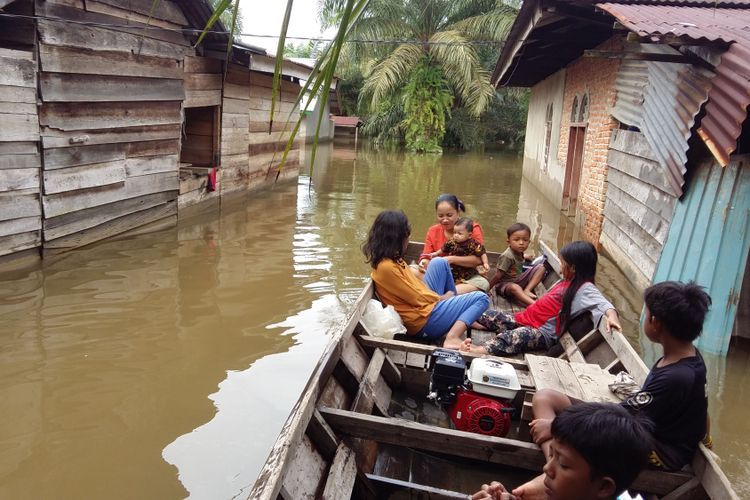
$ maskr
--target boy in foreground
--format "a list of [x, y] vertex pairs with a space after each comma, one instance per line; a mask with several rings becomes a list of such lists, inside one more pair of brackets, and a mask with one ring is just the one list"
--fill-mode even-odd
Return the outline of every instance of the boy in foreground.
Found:
[[581, 403], [565, 409], [552, 422], [551, 429], [550, 452], [542, 475], [509, 493], [500, 483], [494, 482], [489, 485], [483, 485], [481, 490], [473, 495], [472, 499], [534, 500], [538, 499], [577, 500], [613, 499], [626, 490], [646, 464], [650, 449], [649, 434], [646, 423], [632, 415], [619, 405], [607, 403]]
[[[665, 470], [678, 470], [690, 462], [707, 430], [706, 370], [703, 358], [692, 342], [701, 334], [705, 316], [711, 303], [710, 297], [697, 284], [669, 281], [653, 285], [644, 291], [645, 317], [643, 325], [644, 333], [651, 341], [662, 345], [664, 354], [653, 367], [639, 392], [621, 403], [622, 407], [633, 414], [641, 413], [654, 423], [652, 439], [653, 445], [649, 458], [651, 466]], [[534, 395], [533, 404], [534, 420], [530, 423], [533, 440], [541, 446], [545, 456], [549, 456], [551, 439], [550, 424], [554, 425], [555, 415], [571, 405], [572, 401], [565, 395], [553, 390], [541, 390]]]

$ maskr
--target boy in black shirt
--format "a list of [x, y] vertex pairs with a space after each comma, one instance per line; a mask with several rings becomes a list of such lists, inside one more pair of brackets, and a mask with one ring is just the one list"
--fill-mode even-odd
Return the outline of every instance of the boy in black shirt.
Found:
[[[664, 355], [655, 363], [640, 392], [620, 404], [630, 412], [643, 414], [654, 423], [653, 441], [655, 450], [650, 454], [650, 461], [653, 466], [669, 470], [677, 470], [690, 462], [707, 430], [706, 368], [701, 355], [692, 343], [701, 332], [705, 316], [711, 303], [710, 297], [695, 282], [685, 283], [670, 281], [653, 285], [644, 292], [645, 309], [644, 332], [650, 340], [663, 346]], [[536, 393], [533, 400], [534, 420], [530, 424], [533, 439], [549, 457], [550, 424], [555, 415], [572, 403], [566, 395], [550, 390], [544, 390]]]

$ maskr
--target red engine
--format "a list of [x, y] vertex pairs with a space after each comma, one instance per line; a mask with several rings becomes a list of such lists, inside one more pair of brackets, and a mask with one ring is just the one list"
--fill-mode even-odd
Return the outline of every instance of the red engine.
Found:
[[511, 420], [510, 415], [513, 409], [496, 400], [468, 390], [461, 389], [457, 392], [455, 400], [449, 409], [451, 419], [457, 429], [487, 435], [503, 437], [509, 432]]

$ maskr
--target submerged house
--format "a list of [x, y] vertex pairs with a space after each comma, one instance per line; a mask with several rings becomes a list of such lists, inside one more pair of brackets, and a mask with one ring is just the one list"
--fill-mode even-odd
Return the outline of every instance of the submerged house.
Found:
[[[269, 117], [275, 59], [261, 49], [235, 43], [229, 61], [226, 56], [228, 37], [220, 21], [198, 47], [193, 46], [213, 9], [206, 0], [162, 0], [155, 5], [149, 0], [6, 0], [0, 2], [0, 234], [0, 260], [35, 252], [57, 253], [115, 235], [175, 223], [178, 211], [204, 201], [217, 203], [222, 197], [252, 189], [275, 179], [280, 157], [289, 135], [284, 129], [287, 115], [296, 120], [299, 80], [309, 78], [310, 67], [285, 60], [279, 102], [272, 126]], [[294, 148], [282, 173], [286, 176], [297, 176], [300, 150]]]
[[492, 81], [497, 85], [531, 87], [524, 157], [524, 175], [566, 214], [580, 219], [584, 238], [605, 248], [637, 286], [670, 279], [693, 280], [706, 287], [714, 301], [699, 345], [708, 352], [727, 353], [731, 335], [746, 335], [750, 311], [750, 282], [747, 264], [750, 241], [750, 126], [746, 117], [750, 99], [750, 0], [648, 0], [605, 2], [554, 0], [532, 0], [524, 2], [495, 68]]

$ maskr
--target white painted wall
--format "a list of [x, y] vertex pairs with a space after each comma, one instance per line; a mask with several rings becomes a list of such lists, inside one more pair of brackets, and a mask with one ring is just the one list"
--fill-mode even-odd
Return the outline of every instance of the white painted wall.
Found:
[[[561, 203], [564, 177], [564, 169], [558, 157], [558, 153], [565, 82], [565, 68], [557, 72], [532, 87], [530, 97], [524, 151], [524, 175], [555, 205], [559, 208]], [[550, 102], [553, 106], [552, 129], [549, 152], [549, 156], [545, 169], [544, 158], [546, 130], [545, 126], [547, 107]]]

